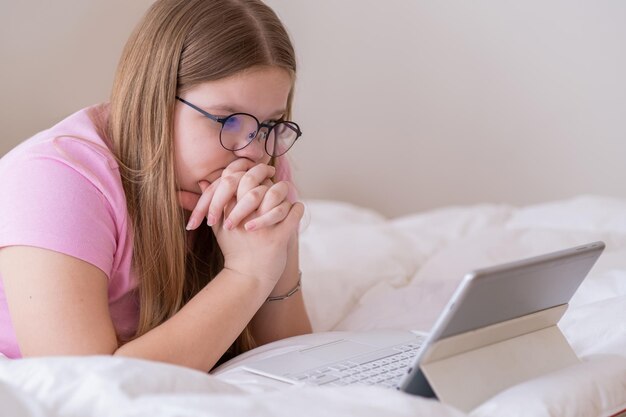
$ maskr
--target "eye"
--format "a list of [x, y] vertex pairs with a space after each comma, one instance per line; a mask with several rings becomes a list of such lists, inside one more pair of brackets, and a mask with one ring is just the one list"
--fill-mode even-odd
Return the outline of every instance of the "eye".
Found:
[[223, 128], [228, 131], [237, 131], [241, 128], [242, 124], [242, 122], [241, 117], [237, 116], [232, 116], [225, 120], [223, 124]]

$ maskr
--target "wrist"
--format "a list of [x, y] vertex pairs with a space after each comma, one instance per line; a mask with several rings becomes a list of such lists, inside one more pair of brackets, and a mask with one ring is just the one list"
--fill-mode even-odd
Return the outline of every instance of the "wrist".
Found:
[[283, 273], [279, 280], [275, 284], [271, 291], [270, 296], [278, 296], [286, 293], [296, 286], [301, 277], [301, 273], [297, 265], [292, 268], [287, 268]]
[[272, 294], [276, 291], [274, 291], [270, 294], [266, 300], [266, 302], [273, 301], [281, 301], [290, 297], [301, 289], [301, 280], [302, 272], [298, 270], [298, 279], [296, 283], [293, 288], [290, 289], [290, 290], [283, 294], [278, 295]]
[[275, 287], [276, 283], [276, 279], [274, 278], [266, 277], [258, 273], [248, 272], [248, 270], [229, 266], [225, 264], [223, 270], [228, 272], [230, 275], [236, 279], [239, 279], [245, 282], [254, 282], [259, 286], [259, 290], [268, 293]]

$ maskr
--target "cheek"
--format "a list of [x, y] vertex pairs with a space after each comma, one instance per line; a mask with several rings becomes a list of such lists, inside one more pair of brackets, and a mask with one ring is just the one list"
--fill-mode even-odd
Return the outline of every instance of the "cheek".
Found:
[[174, 159], [176, 180], [181, 188], [185, 189], [189, 189], [199, 180], [194, 178], [201, 174], [200, 170], [203, 164], [203, 159], [212, 152], [205, 147], [209, 141], [208, 138], [201, 137], [198, 132], [194, 131], [187, 126], [184, 126], [180, 123], [175, 123], [174, 136]]
[[190, 167], [190, 163], [189, 159], [186, 154], [186, 148], [183, 144], [179, 137], [175, 136], [174, 143], [174, 159], [176, 180], [180, 187], [184, 188], [188, 188]]
[[176, 179], [179, 187], [186, 190], [198, 192], [198, 181], [205, 179], [211, 175], [214, 171], [222, 169], [230, 163], [235, 158], [233, 154], [222, 147], [219, 142], [219, 138], [218, 134], [205, 133], [196, 135], [188, 134], [184, 136], [180, 134], [174, 136], [174, 158]]

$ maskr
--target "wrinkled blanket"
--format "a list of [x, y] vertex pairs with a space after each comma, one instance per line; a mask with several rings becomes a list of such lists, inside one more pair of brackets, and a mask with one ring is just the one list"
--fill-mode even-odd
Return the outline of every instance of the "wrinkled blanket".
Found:
[[238, 368], [247, 358], [268, 355], [324, 336], [324, 332], [394, 328], [428, 331], [465, 272], [475, 268], [531, 256], [597, 240], [605, 241], [607, 249], [573, 298], [569, 309], [559, 325], [582, 361], [577, 365], [507, 389], [471, 412], [470, 416], [609, 416], [626, 408], [626, 200], [592, 196], [521, 207], [490, 205], [447, 207], [390, 220], [369, 209], [332, 201], [309, 201], [301, 233], [301, 263], [305, 300], [316, 334], [277, 342], [244, 354], [211, 375], [175, 366], [119, 357], [64, 357], [15, 360], [0, 359], [0, 404], [2, 416], [270, 416], [459, 416], [468, 415], [439, 402], [376, 387], [348, 387], [324, 388], [275, 385]]

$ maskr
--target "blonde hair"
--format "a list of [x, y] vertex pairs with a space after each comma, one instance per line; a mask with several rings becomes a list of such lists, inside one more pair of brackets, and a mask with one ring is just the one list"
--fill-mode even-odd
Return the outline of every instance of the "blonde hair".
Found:
[[[257, 66], [273, 66], [286, 69], [295, 77], [296, 66], [294, 51], [287, 32], [274, 12], [259, 0], [158, 0], [152, 5], [127, 42], [118, 67], [110, 101], [110, 109], [105, 133], [119, 162], [134, 239], [133, 267], [139, 281], [140, 316], [136, 337], [141, 336], [173, 315], [223, 268], [223, 257], [211, 229], [205, 225], [199, 227], [193, 247], [188, 247], [184, 222], [184, 213], [178, 202], [174, 163], [173, 126], [175, 96], [201, 83], [226, 77]], [[254, 342], [247, 327], [228, 352], [234, 355], [253, 347]], [[291, 108], [292, 91], [287, 104], [288, 114]]]

